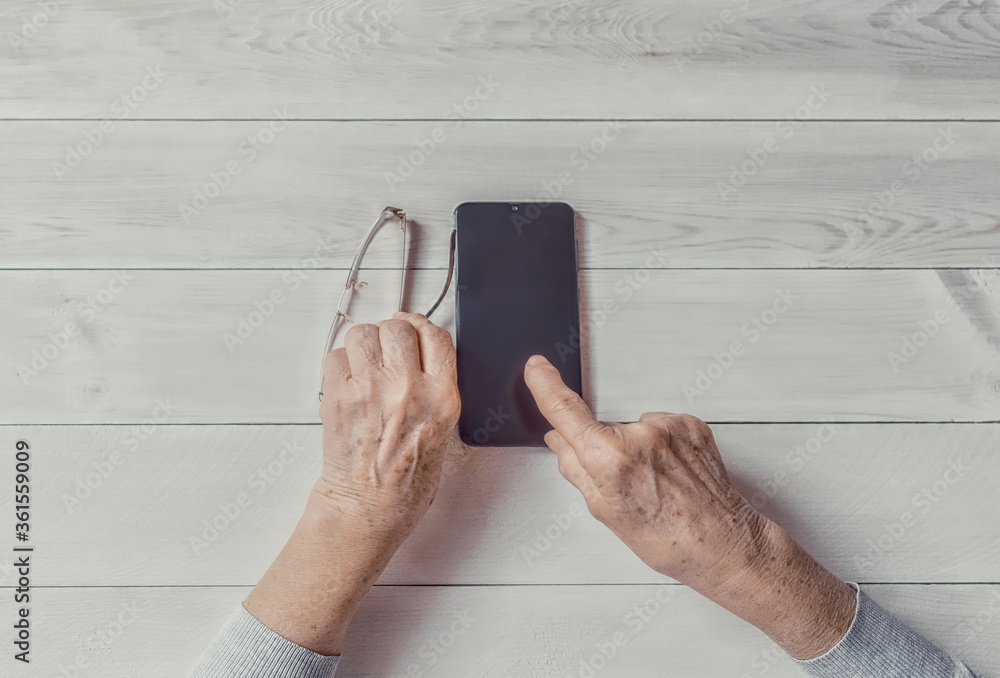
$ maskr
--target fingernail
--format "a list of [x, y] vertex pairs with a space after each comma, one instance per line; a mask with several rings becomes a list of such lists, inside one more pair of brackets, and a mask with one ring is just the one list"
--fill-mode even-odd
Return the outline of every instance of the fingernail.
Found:
[[544, 357], [538, 354], [530, 356], [526, 364], [531, 365], [535, 365], [544, 364], [546, 361]]

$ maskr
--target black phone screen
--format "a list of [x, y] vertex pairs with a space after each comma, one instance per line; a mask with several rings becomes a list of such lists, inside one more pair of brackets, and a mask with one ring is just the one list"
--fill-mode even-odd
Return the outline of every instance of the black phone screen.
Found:
[[559, 369], [565, 383], [580, 395], [582, 383], [580, 346], [577, 250], [573, 209], [566, 203], [463, 203], [454, 210], [457, 233], [456, 336], [458, 384], [462, 404], [459, 425], [460, 438], [468, 445], [515, 446], [544, 445], [543, 434], [551, 428], [537, 408], [523, 378], [524, 363], [532, 354], [542, 354]]

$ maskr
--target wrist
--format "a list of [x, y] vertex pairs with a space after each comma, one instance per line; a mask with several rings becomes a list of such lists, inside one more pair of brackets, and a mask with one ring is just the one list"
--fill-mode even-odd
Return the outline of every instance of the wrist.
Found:
[[308, 497], [305, 508], [296, 529], [308, 533], [309, 538], [326, 545], [330, 549], [339, 551], [338, 562], [351, 561], [353, 568], [369, 562], [372, 566], [384, 566], [394, 553], [401, 541], [385, 528], [383, 512], [373, 505], [368, 505], [357, 502], [349, 502], [330, 492], [329, 486], [322, 478], [316, 482]]
[[348, 516], [334, 510], [323, 499], [310, 496], [305, 510], [285, 547], [245, 601], [243, 606], [259, 620], [280, 635], [302, 646], [324, 655], [338, 654], [349, 623], [359, 605], [388, 563], [393, 551], [369, 539], [364, 539], [357, 523]]
[[827, 570], [813, 558], [779, 526], [770, 520], [766, 520], [760, 541], [744, 554], [745, 567], [722, 585], [711, 598], [761, 630], [795, 659], [811, 659], [822, 655], [839, 642], [847, 632], [856, 611], [856, 591]]

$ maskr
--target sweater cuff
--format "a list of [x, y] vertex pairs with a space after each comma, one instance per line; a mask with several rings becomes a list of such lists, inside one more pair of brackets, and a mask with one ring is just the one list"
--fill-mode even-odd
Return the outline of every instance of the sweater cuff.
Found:
[[219, 634], [201, 658], [189, 678], [333, 678], [341, 656], [321, 655], [280, 636], [247, 611], [241, 603], [228, 619]]
[[795, 661], [807, 674], [816, 678], [863, 678], [867, 677], [890, 678], [976, 678], [963, 664], [935, 646], [907, 626], [893, 617], [861, 590], [859, 584], [847, 582], [857, 593], [857, 603], [854, 618], [844, 637], [826, 653], [814, 659]]

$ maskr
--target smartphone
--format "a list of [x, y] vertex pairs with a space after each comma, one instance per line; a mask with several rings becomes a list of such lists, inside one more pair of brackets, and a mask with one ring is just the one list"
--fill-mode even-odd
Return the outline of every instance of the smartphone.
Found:
[[458, 430], [462, 441], [471, 446], [544, 446], [543, 436], [551, 427], [541, 414], [524, 381], [524, 363], [533, 354], [544, 355], [558, 368], [565, 384], [582, 396], [578, 259], [574, 209], [565, 203], [471, 202], [460, 204], [454, 211], [456, 235], [456, 342], [458, 385], [462, 404]]

